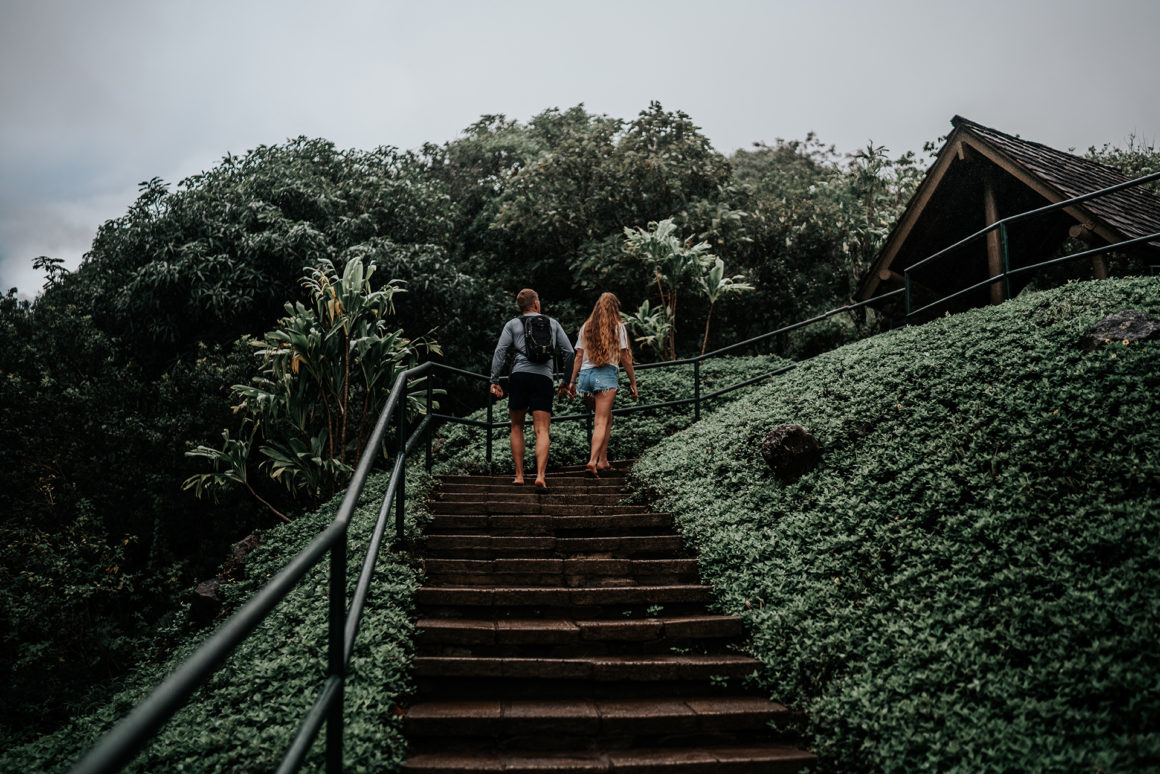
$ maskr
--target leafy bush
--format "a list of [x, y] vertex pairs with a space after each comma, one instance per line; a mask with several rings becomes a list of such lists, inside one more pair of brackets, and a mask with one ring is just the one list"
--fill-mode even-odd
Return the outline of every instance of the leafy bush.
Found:
[[[1160, 520], [1160, 342], [1127, 345], [1115, 341], [1089, 354], [1078, 345], [1082, 333], [1107, 314], [1133, 308], [1160, 315], [1160, 280], [1133, 279], [1076, 284], [864, 340], [822, 356], [721, 409], [646, 453], [632, 473], [677, 519], [724, 611], [743, 616], [752, 632], [752, 653], [763, 662], [758, 681], [770, 694], [810, 712], [812, 738], [825, 768], [843, 771], [992, 771], [1137, 770], [1160, 766], [1160, 650]], [[759, 444], [767, 430], [785, 421], [805, 424], [823, 445], [822, 463], [794, 484], [781, 484], [760, 459]]]
[[[262, 772], [274, 770], [325, 679], [328, 563], [324, 558], [300, 583], [296, 589], [233, 654], [226, 664], [161, 731], [126, 771], [207, 771]], [[397, 770], [405, 750], [397, 704], [410, 689], [410, 667], [413, 650], [412, 599], [419, 573], [402, 554], [384, 550], [380, 555], [346, 683], [345, 763], [351, 770]], [[98, 708], [54, 733], [0, 754], [0, 771], [63, 771], [200, 644], [201, 637], [191, 636], [185, 624], [171, 622], [169, 631], [158, 632], [159, 639], [182, 638], [181, 648], [163, 662], [145, 661], [118, 693], [99, 702]], [[265, 534], [262, 545], [247, 556], [244, 579], [221, 588], [233, 605], [248, 599], [332, 520], [341, 498], [336, 498], [316, 512]], [[372, 477], [349, 527], [348, 594], [353, 589], [386, 486], [387, 475]], [[409, 488], [407, 534], [414, 537], [430, 479], [412, 473]], [[320, 738], [307, 760], [306, 770], [321, 770], [324, 741]]]

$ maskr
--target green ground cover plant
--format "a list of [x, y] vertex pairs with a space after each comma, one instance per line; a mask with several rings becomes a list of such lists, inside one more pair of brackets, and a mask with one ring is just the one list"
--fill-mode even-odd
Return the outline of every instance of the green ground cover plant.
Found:
[[[633, 470], [635, 483], [675, 516], [724, 612], [741, 615], [752, 633], [751, 651], [763, 663], [756, 680], [771, 696], [809, 711], [811, 739], [823, 769], [837, 771], [1135, 771], [1160, 769], [1160, 393], [1160, 342], [1111, 342], [1088, 353], [1079, 344], [1084, 332], [1109, 313], [1135, 309], [1160, 317], [1160, 278], [1139, 278], [1074, 284], [860, 341], [814, 359], [766, 386], [760, 386], [649, 450]], [[822, 444], [822, 462], [794, 484], [780, 483], [761, 458], [760, 442], [769, 429], [789, 421], [806, 426]]]
[[[131, 772], [184, 771], [270, 772], [277, 767], [301, 721], [325, 680], [328, 560], [324, 559], [247, 640], [237, 648], [227, 663], [158, 734], [151, 745], [125, 769]], [[411, 689], [413, 591], [419, 586], [419, 573], [404, 554], [384, 549], [380, 554], [346, 684], [345, 764], [352, 772], [397, 770], [405, 751], [398, 704]], [[113, 697], [93, 697], [96, 709], [78, 717], [58, 731], [0, 754], [0, 772], [63, 772], [202, 642], [206, 634], [191, 635], [184, 615], [157, 639], [181, 639], [183, 644], [162, 660], [145, 662]], [[265, 533], [262, 544], [247, 556], [244, 579], [220, 587], [230, 606], [240, 606], [332, 521], [342, 497], [338, 496], [313, 513]], [[353, 590], [387, 484], [386, 474], [370, 478], [350, 526], [348, 592]], [[406, 534], [414, 538], [431, 480], [417, 471], [409, 475]], [[307, 760], [305, 770], [323, 769], [324, 730]]]

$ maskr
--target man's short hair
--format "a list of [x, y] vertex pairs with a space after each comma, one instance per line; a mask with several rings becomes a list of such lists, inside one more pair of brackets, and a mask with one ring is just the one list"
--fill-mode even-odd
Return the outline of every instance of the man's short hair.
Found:
[[538, 294], [533, 289], [523, 289], [517, 295], [517, 305], [521, 313], [529, 312], [538, 300]]

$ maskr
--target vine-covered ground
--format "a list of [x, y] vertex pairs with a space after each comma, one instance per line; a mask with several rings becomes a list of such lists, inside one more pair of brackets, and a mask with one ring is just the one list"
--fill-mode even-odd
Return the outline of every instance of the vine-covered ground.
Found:
[[[752, 651], [765, 665], [756, 679], [772, 696], [807, 710], [822, 767], [840, 771], [1135, 771], [1160, 768], [1160, 344], [1112, 341], [1088, 353], [1079, 345], [1082, 334], [1108, 314], [1135, 308], [1160, 318], [1160, 278], [1079, 283], [864, 340], [814, 359], [652, 448], [633, 470], [637, 483], [677, 516], [681, 530], [701, 558], [703, 577], [716, 587], [721, 610], [743, 616], [752, 634]], [[794, 484], [783, 484], [765, 466], [759, 447], [767, 431], [781, 423], [801, 423], [821, 441], [822, 462]]]
[[[326, 676], [329, 560], [324, 557], [248, 639], [239, 646], [226, 664], [157, 735], [151, 744], [126, 770], [133, 772], [270, 772], [277, 768], [304, 716], [320, 692]], [[410, 690], [413, 643], [412, 597], [420, 576], [404, 554], [383, 550], [357, 638], [346, 686], [345, 764], [352, 771], [396, 771], [405, 752], [399, 704]], [[158, 634], [158, 639], [185, 637], [182, 645], [160, 662], [143, 664], [118, 693], [102, 700], [94, 696], [95, 710], [79, 717], [58, 732], [0, 753], [0, 772], [54, 772], [67, 770], [98, 738], [197, 648], [206, 635], [189, 633], [186, 613], [174, 617], [173, 632]], [[264, 585], [334, 519], [341, 497], [315, 512], [265, 534], [261, 545], [246, 557], [244, 580], [221, 586], [232, 607], [241, 605]], [[349, 528], [347, 592], [353, 591], [386, 487], [387, 475], [371, 477]], [[427, 483], [413, 475], [408, 506], [408, 532], [413, 538]], [[323, 770], [324, 729], [307, 759], [305, 770]]]

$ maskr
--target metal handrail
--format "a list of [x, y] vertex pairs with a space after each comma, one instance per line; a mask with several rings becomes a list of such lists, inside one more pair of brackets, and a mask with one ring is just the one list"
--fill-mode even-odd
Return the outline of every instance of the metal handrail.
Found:
[[[96, 743], [71, 769], [72, 774], [94, 774], [118, 770], [143, 748], [148, 740], [226, 660], [235, 647], [249, 636], [329, 550], [331, 558], [329, 586], [328, 673], [320, 691], [293, 738], [277, 772], [294, 772], [300, 768], [324, 723], [329, 727], [326, 737], [326, 771], [340, 773], [342, 766], [344, 684], [379, 552], [393, 509], [397, 541], [403, 539], [406, 461], [421, 439], [427, 441], [426, 468], [431, 470], [431, 438], [437, 420], [487, 429], [486, 460], [490, 469], [492, 458], [492, 431], [509, 423], [492, 421], [492, 398], [488, 396], [486, 421], [435, 413], [432, 397], [433, 370], [489, 382], [489, 376], [429, 361], [399, 373], [376, 423], [333, 521], [139, 704]], [[1160, 178], [1159, 172], [1092, 193], [1005, 218], [905, 269], [904, 287], [858, 303], [847, 305], [781, 328], [695, 357], [635, 366], [639, 370], [694, 364], [694, 397], [613, 409], [615, 415], [694, 404], [694, 421], [700, 418], [701, 403], [797, 368], [794, 362], [702, 396], [700, 366], [702, 362], [900, 294], [905, 295], [908, 318], [972, 291], [1019, 274], [1160, 238], [1157, 233], [1012, 270], [1004, 263], [1004, 272], [911, 312], [909, 272], [992, 230], [1018, 220], [1078, 203]], [[397, 431], [396, 455], [349, 609], [346, 598], [346, 563], [348, 527], [371, 470], [379, 456], [393, 415]], [[426, 377], [426, 410], [423, 420], [407, 435], [406, 411], [408, 383]], [[591, 419], [590, 412], [552, 417], [553, 422]]]
[[1136, 187], [1155, 180], [1160, 180], [1160, 172], [1156, 172], [1065, 200], [1002, 218], [966, 237], [909, 266], [905, 271], [915, 269], [939, 258], [968, 243], [997, 229], [1003, 228], [1008, 224], [1046, 213], [1062, 209], [1129, 188]]

